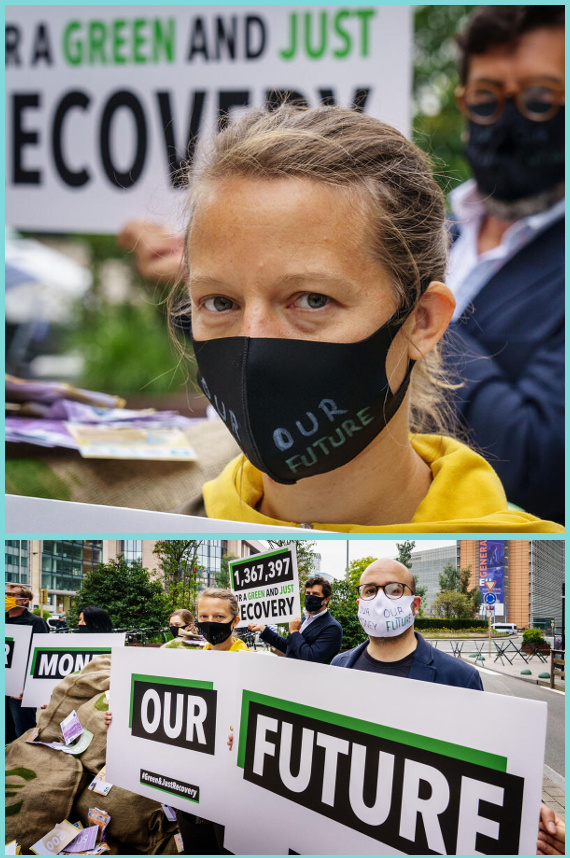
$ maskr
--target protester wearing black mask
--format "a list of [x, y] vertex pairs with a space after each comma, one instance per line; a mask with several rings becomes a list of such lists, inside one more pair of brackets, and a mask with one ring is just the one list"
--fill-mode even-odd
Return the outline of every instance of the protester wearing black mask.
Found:
[[79, 615], [78, 626], [79, 632], [86, 633], [113, 633], [113, 625], [109, 614], [102, 608], [95, 606], [89, 606], [82, 609]]
[[456, 411], [472, 440], [498, 472], [509, 500], [535, 515], [564, 523], [564, 112], [564, 5], [552, 6], [478, 6], [457, 39], [460, 50], [458, 104], [466, 118], [464, 153], [475, 178], [451, 192], [454, 240], [446, 282], [455, 294], [456, 306], [447, 351], [446, 367], [462, 385], [456, 392]]
[[295, 618], [289, 622], [289, 635], [284, 638], [267, 626], [252, 622], [248, 627], [250, 631], [259, 632], [262, 640], [288, 657], [320, 663], [329, 664], [335, 655], [339, 652], [342, 640], [342, 627], [328, 612], [328, 605], [330, 601], [332, 590], [330, 582], [321, 576], [315, 576], [308, 579], [305, 586], [305, 619]]

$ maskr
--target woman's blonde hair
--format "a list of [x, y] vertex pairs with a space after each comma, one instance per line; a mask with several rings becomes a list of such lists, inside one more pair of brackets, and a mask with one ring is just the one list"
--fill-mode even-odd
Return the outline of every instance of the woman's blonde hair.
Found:
[[194, 616], [189, 610], [185, 609], [176, 609], [170, 614], [169, 619], [172, 619], [172, 617], [179, 617], [183, 621], [185, 626], [193, 624], [194, 620]]
[[208, 597], [222, 600], [227, 603], [227, 605], [232, 615], [232, 620], [236, 618], [239, 614], [238, 600], [232, 590], [225, 588], [215, 588], [211, 587], [205, 589], [198, 594], [197, 601], [197, 606], [203, 597]]
[[[226, 127], [205, 147], [201, 147], [187, 178], [189, 187], [187, 238], [190, 231], [202, 188], [209, 183], [237, 176], [264, 179], [296, 177], [354, 190], [354, 204], [362, 210], [369, 224], [367, 243], [374, 259], [386, 269], [393, 285], [401, 318], [412, 311], [429, 282], [444, 279], [449, 242], [446, 226], [443, 193], [433, 178], [429, 157], [390, 125], [363, 113], [332, 106], [308, 109], [286, 104], [274, 110], [251, 110]], [[411, 428], [417, 431], [441, 431], [447, 421], [439, 390], [450, 386], [443, 377], [439, 350], [435, 349], [415, 365], [411, 383]], [[181, 305], [173, 295], [170, 302], [171, 320], [190, 311], [187, 292]], [[188, 272], [192, 263], [186, 259]]]

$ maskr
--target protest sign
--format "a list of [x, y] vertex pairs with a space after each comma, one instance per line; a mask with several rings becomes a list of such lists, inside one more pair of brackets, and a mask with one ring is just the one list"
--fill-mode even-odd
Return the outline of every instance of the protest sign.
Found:
[[[253, 654], [229, 657], [216, 651], [187, 654], [176, 651], [121, 653], [113, 661], [111, 691], [113, 722], [108, 739], [107, 775], [113, 783], [151, 798], [161, 789], [171, 804], [225, 825], [224, 847], [234, 854], [531, 854], [535, 850], [541, 796], [547, 711], [544, 703], [472, 690]], [[234, 724], [234, 746], [231, 754], [226, 747], [227, 725]], [[205, 689], [216, 693], [216, 715]], [[203, 724], [201, 743], [197, 739], [198, 725]], [[219, 801], [222, 790], [232, 801]]]
[[5, 628], [5, 695], [18, 697], [24, 688], [27, 661], [32, 631], [32, 627], [14, 624], [7, 624]]
[[80, 670], [96, 656], [111, 653], [111, 648], [124, 645], [125, 633], [97, 634], [88, 634], [71, 633], [58, 635], [50, 634], [34, 634], [29, 654], [22, 706], [39, 706], [49, 702], [54, 687], [66, 676]]
[[240, 655], [215, 652], [190, 652], [175, 650], [124, 649], [113, 649], [110, 690], [110, 709], [114, 715], [107, 741], [106, 778], [110, 783], [213, 821], [224, 823], [229, 803], [223, 800], [226, 776], [230, 762], [227, 739], [235, 712], [235, 672], [239, 661], [254, 657], [247, 653]]
[[409, 128], [411, 76], [411, 6], [147, 6], [10, 6], [6, 7], [6, 218], [14, 227], [54, 231], [116, 232], [132, 216], [171, 221], [183, 207], [180, 170], [194, 159], [196, 140], [214, 134], [220, 118], [247, 108], [277, 105], [287, 93], [309, 106], [335, 103], [345, 107], [358, 107], [407, 132]]
[[229, 562], [231, 588], [236, 595], [239, 604], [240, 620], [238, 627], [244, 627], [253, 621], [270, 624], [288, 621], [301, 614], [300, 606], [298, 576], [295, 545], [291, 543], [289, 547], [266, 553], [253, 555], [247, 558]]

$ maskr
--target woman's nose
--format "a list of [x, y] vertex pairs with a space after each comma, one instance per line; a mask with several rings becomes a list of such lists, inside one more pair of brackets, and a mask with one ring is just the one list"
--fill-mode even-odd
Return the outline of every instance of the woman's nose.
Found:
[[284, 322], [278, 315], [275, 310], [266, 304], [256, 303], [245, 307], [242, 317], [241, 330], [241, 335], [253, 338], [282, 338], [287, 336], [285, 328]]

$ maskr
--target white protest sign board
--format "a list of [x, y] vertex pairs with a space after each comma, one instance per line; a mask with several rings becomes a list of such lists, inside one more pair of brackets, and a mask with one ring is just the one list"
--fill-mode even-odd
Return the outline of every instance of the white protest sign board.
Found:
[[[533, 854], [536, 847], [544, 758], [547, 706], [540, 702], [259, 654], [191, 653], [176, 651], [124, 652], [112, 657], [111, 702], [113, 721], [108, 737], [107, 780], [137, 793], [167, 801], [225, 826], [224, 846], [233, 854]], [[229, 723], [234, 725], [234, 747], [230, 754], [225, 742]]]
[[133, 216], [173, 221], [182, 210], [185, 195], [177, 177], [185, 161], [193, 160], [196, 139], [213, 136], [221, 116], [278, 102], [287, 91], [310, 106], [335, 103], [345, 107], [357, 106], [406, 132], [409, 128], [411, 77], [411, 6], [269, 6], [182, 6], [74, 5], [6, 6], [6, 221], [17, 228], [57, 231], [115, 232]]
[[239, 661], [254, 657], [248, 653], [190, 652], [173, 649], [137, 650], [124, 648], [113, 650], [112, 660], [109, 709], [114, 714], [107, 741], [106, 781], [149, 798], [223, 824], [227, 813], [226, 773], [231, 768], [227, 740], [235, 713], [235, 674]]
[[80, 670], [96, 656], [105, 654], [110, 655], [112, 647], [124, 646], [125, 633], [96, 634], [92, 633], [67, 633], [63, 634], [38, 634], [33, 636], [29, 654], [22, 706], [38, 706], [49, 703], [53, 689], [66, 676]]
[[541, 796], [547, 708], [545, 703], [443, 685], [285, 659], [259, 658], [240, 665], [242, 689], [237, 730], [237, 766], [243, 777], [232, 789], [242, 804], [242, 819], [226, 825], [224, 846], [235, 854], [459, 854], [535, 854]]
[[237, 596], [240, 613], [240, 621], [237, 627], [245, 627], [252, 621], [270, 624], [288, 621], [301, 614], [298, 577], [295, 545], [291, 543], [289, 547], [229, 562], [231, 588]]
[[5, 629], [5, 695], [18, 697], [24, 688], [27, 661], [32, 631], [32, 627], [18, 624], [6, 624]]

